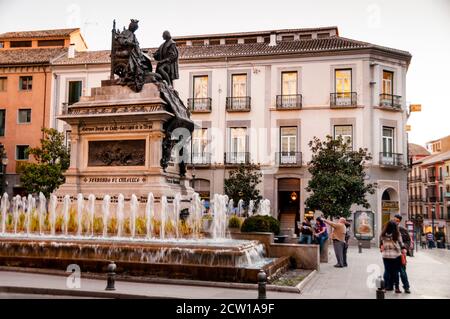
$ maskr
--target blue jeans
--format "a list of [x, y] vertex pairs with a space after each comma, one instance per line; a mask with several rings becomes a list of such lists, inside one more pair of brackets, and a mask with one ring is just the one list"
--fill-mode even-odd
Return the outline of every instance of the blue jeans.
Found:
[[322, 235], [324, 236], [320, 236], [316, 239], [318, 239], [318, 243], [320, 247], [320, 252], [322, 252], [324, 243], [328, 240], [328, 235]]
[[400, 278], [404, 289], [409, 289], [410, 287], [407, 274], [406, 271], [406, 266], [402, 265], [400, 269]]
[[299, 243], [302, 244], [311, 244], [312, 242], [312, 237], [311, 235], [307, 235], [301, 234]]
[[401, 257], [396, 257], [398, 258], [383, 258], [384, 268], [385, 266], [384, 277], [385, 285], [386, 289], [391, 290], [394, 288], [398, 288], [399, 286], [399, 276], [401, 265]]

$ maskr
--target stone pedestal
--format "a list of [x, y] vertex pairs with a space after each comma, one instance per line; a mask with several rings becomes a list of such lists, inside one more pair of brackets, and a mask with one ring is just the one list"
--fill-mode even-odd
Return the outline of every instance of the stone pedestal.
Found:
[[194, 190], [190, 187], [190, 177], [188, 172], [184, 178], [179, 175], [179, 167], [177, 163], [170, 163], [165, 172], [162, 168], [160, 162], [162, 155], [162, 143], [166, 133], [164, 124], [175, 116], [166, 102], [162, 99], [158, 85], [148, 82], [140, 93], [136, 93], [127, 87], [117, 85], [94, 88], [90, 97], [82, 97], [80, 102], [72, 105], [59, 118], [71, 126], [70, 140], [71, 160], [70, 167], [66, 173], [66, 183], [59, 188], [57, 193], [59, 197], [68, 194], [75, 197], [79, 192], [86, 196], [93, 193], [97, 199], [101, 199], [107, 194], [113, 198], [122, 193], [126, 198], [130, 198], [132, 194], [143, 200], [147, 197], [149, 192], [154, 193], [156, 203], [162, 195], [166, 195], [170, 200], [176, 193], [180, 192], [184, 201], [190, 200]]

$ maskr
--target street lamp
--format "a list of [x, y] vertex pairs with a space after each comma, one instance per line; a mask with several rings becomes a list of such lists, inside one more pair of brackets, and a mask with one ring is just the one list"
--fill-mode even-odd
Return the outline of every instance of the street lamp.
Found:
[[4, 147], [2, 144], [2, 155], [1, 159], [2, 163], [2, 180], [1, 189], [1, 193], [0, 195], [4, 195], [3, 194], [6, 190], [6, 184], [5, 186], [6, 178], [6, 168], [8, 164], [9, 161], [5, 149], [4, 151]]
[[431, 215], [432, 221], [432, 228], [433, 240], [435, 240], [435, 229], [434, 225], [435, 213], [435, 206], [432, 206], [431, 210], [432, 216]]

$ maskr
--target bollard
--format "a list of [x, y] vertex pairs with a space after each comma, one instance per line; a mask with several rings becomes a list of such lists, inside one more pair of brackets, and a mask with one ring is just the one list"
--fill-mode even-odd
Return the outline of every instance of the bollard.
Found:
[[385, 289], [385, 283], [382, 277], [380, 275], [376, 280], [377, 291], [376, 292], [376, 299], [385, 299], [385, 292], [384, 287]]
[[260, 270], [260, 271], [257, 276], [258, 284], [258, 299], [266, 299], [266, 292], [267, 276], [264, 270]]
[[115, 271], [117, 267], [113, 260], [111, 261], [107, 268], [107, 285], [105, 289], [105, 290], [110, 291], [114, 291], [115, 289]]
[[360, 241], [358, 244], [358, 252], [361, 253], [362, 253], [362, 244]]

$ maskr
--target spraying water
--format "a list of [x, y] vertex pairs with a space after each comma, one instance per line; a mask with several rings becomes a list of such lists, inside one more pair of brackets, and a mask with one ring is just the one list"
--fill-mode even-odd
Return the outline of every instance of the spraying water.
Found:
[[83, 194], [79, 193], [77, 197], [77, 227], [77, 236], [81, 236], [82, 234], [82, 218], [84, 206], [84, 198]]
[[39, 195], [39, 232], [42, 236], [43, 233], [45, 216], [47, 211], [46, 202], [46, 198], [42, 192], [40, 192]]
[[118, 237], [122, 237], [124, 222], [124, 195], [119, 193], [117, 206], [116, 210], [117, 224], [117, 235]]
[[244, 210], [244, 203], [243, 199], [240, 199], [238, 202], [238, 216], [241, 216], [239, 217], [243, 216]]
[[69, 230], [70, 209], [71, 203], [71, 199], [69, 195], [65, 195], [64, 197], [63, 206], [63, 226], [64, 224], [63, 230], [65, 235], [67, 235]]
[[108, 222], [110, 211], [110, 203], [111, 199], [109, 195], [105, 195], [103, 199], [102, 207], [103, 219], [103, 237], [107, 237], [108, 231]]
[[165, 239], [165, 229], [166, 219], [168, 212], [168, 205], [167, 198], [166, 196], [162, 196], [161, 199], [161, 204], [160, 227], [160, 239]]
[[21, 196], [19, 195], [17, 195], [17, 196], [13, 198], [13, 217], [14, 233], [17, 233], [17, 228], [19, 220], [19, 209], [21, 208], [22, 204]]
[[175, 231], [176, 238], [179, 238], [179, 224], [180, 212], [181, 194], [179, 193], [178, 192], [175, 196], [173, 204], [174, 208], [174, 212], [173, 219], [174, 223]]
[[131, 237], [133, 237], [134, 239], [136, 232], [136, 218], [138, 211], [139, 207], [139, 203], [136, 195], [134, 194], [132, 194], [130, 204], [130, 227]]
[[214, 213], [212, 225], [213, 229], [212, 236], [215, 239], [224, 238], [226, 237], [227, 221], [227, 216], [226, 212], [227, 204], [227, 197], [222, 195], [214, 194], [214, 201], [213, 205], [214, 209]]
[[95, 209], [95, 202], [96, 198], [94, 194], [90, 194], [88, 198], [88, 208], [87, 206], [89, 225], [88, 230], [90, 230], [92, 237], [94, 234], [94, 227]]
[[56, 230], [55, 231], [56, 225], [56, 213], [57, 201], [57, 197], [55, 194], [51, 194], [50, 196], [49, 209], [49, 220], [51, 233], [54, 237]]
[[234, 203], [233, 199], [230, 199], [228, 205], [228, 210], [227, 212], [229, 215], [233, 214], [234, 210]]
[[147, 201], [145, 214], [146, 218], [146, 230], [147, 238], [151, 238], [152, 234], [152, 229], [153, 227], [152, 222], [154, 214], [154, 197], [153, 193], [149, 193], [148, 196]]
[[36, 204], [35, 198], [30, 194], [28, 196], [28, 203], [26, 213], [26, 231], [27, 235], [30, 235], [31, 229], [31, 222], [33, 211], [35, 210]]
[[253, 215], [254, 207], [254, 200], [250, 200], [249, 202], [248, 211], [247, 213], [249, 218], [250, 217]]

